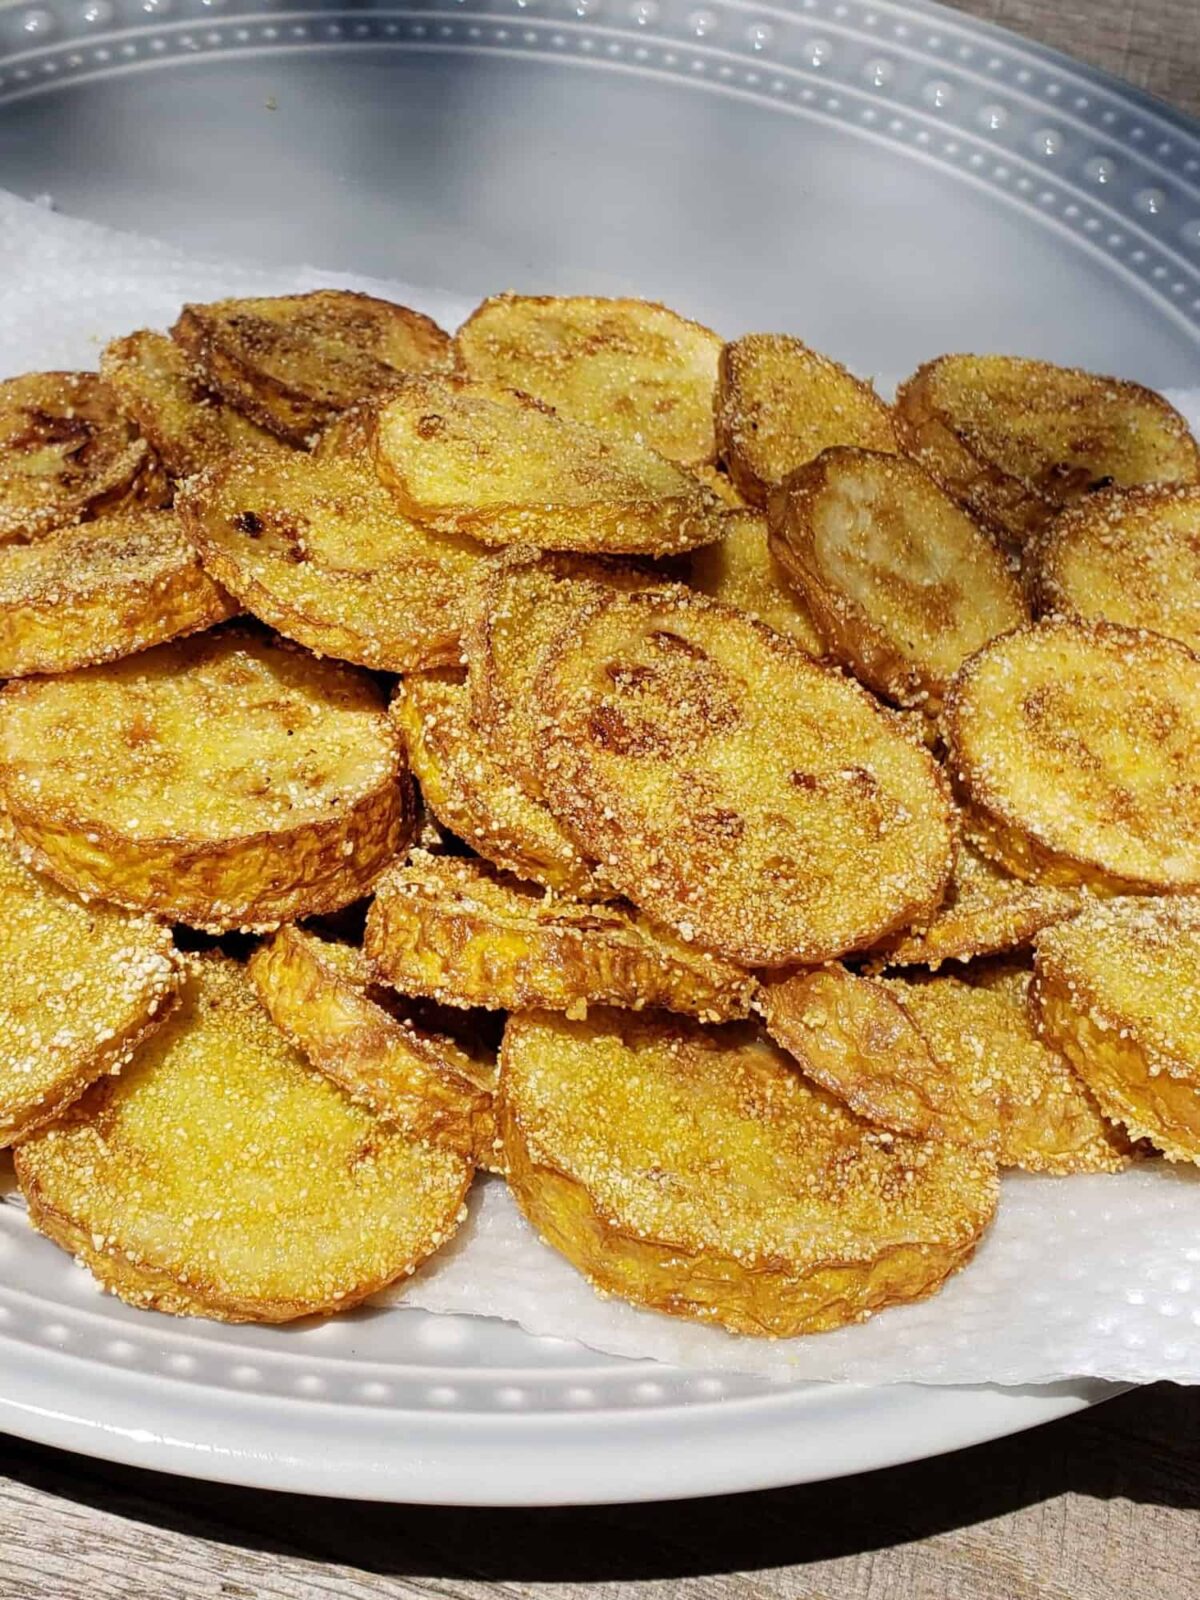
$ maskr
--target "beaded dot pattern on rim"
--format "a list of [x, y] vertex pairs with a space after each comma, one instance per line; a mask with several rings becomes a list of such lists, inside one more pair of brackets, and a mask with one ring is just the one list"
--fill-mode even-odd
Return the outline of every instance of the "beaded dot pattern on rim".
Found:
[[736, 94], [787, 115], [821, 119], [895, 145], [1035, 212], [1109, 260], [1184, 322], [1200, 330], [1200, 136], [1187, 122], [1080, 66], [933, 5], [876, 3], [872, 0], [795, 0], [759, 8], [749, 0], [416, 0], [401, 6], [373, 0], [352, 8], [305, 0], [282, 11], [270, 0], [0, 0], [0, 103], [117, 72], [221, 53], [377, 48], [549, 56], [581, 66], [673, 78], [708, 92]]
[[[532, 1337], [508, 1326], [468, 1316], [439, 1316], [396, 1308], [358, 1323], [350, 1340], [341, 1319], [280, 1329], [167, 1318], [135, 1310], [100, 1292], [90, 1275], [55, 1247], [31, 1239], [20, 1196], [10, 1191], [0, 1206], [0, 1343], [53, 1352], [92, 1365], [115, 1366], [198, 1389], [234, 1391], [325, 1406], [369, 1407], [373, 1411], [509, 1414], [525, 1410], [538, 1414], [720, 1403], [770, 1393], [776, 1383], [753, 1375], [695, 1373], [599, 1355], [560, 1339]], [[24, 1270], [36, 1249], [36, 1282], [25, 1271], [8, 1280], [3, 1265], [20, 1257]]]

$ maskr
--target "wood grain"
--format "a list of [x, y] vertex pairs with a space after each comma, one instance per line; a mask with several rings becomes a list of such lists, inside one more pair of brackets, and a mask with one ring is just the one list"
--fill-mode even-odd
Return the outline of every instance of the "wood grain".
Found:
[[1025, 35], [1113, 73], [1191, 113], [1200, 114], [1200, 11], [1195, 0], [948, 0], [955, 8]]
[[[707, 1501], [578, 1511], [468, 1512], [330, 1502], [177, 1481], [0, 1438], [0, 1600], [306, 1600], [310, 1597], [495, 1600], [537, 1595], [562, 1600], [1112, 1600], [1184, 1600], [1200, 1587], [1200, 1392], [1160, 1384], [1041, 1430], [926, 1463], [824, 1485]], [[958, 9], [1014, 29], [1119, 74], [1188, 111], [1200, 114], [1200, 0], [960, 0]]]
[[490, 1512], [375, 1506], [221, 1488], [110, 1466], [11, 1441], [0, 1491], [0, 1596], [85, 1600], [324, 1596], [486, 1599], [539, 1595], [562, 1600], [1113, 1600], [1187, 1600], [1200, 1570], [1200, 1392], [1159, 1385], [1025, 1435], [923, 1463], [829, 1484], [677, 1504], [576, 1510]]

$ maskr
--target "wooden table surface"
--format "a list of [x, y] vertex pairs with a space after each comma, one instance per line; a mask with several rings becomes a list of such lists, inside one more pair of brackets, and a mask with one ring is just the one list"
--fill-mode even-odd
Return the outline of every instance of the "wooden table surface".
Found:
[[[921, 1464], [806, 1488], [658, 1506], [533, 1512], [479, 1512], [350, 1504], [223, 1488], [134, 1471], [0, 1438], [0, 1597], [41, 1600], [274, 1600], [278, 1597], [550, 1597], [560, 1600], [972, 1600], [1183, 1600], [1200, 1593], [1200, 1390], [1158, 1385], [1031, 1433]], [[1200, 115], [1200, 0], [959, 0], [961, 9], [1074, 53]]]

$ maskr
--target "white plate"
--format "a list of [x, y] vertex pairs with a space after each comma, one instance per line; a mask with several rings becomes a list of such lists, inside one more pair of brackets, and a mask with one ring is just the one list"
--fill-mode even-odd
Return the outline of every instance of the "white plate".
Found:
[[[1165, 386], [1195, 385], [1200, 344], [1200, 144], [1195, 127], [1130, 89], [931, 5], [815, 0], [760, 6], [737, 0], [418, 0], [402, 5], [277, 4], [270, 0], [0, 0], [0, 185], [203, 252], [347, 268], [477, 295], [504, 286], [655, 294], [731, 333], [753, 326], [793, 329], [861, 369], [899, 373], [938, 349], [992, 347], [1068, 360]], [[949, 1450], [1054, 1418], [1113, 1391], [1087, 1383], [1038, 1390], [793, 1387], [617, 1360], [479, 1319], [377, 1311], [298, 1329], [231, 1329], [134, 1312], [110, 1300], [7, 1206], [0, 1207], [0, 1426], [32, 1438], [150, 1467], [281, 1489], [444, 1503], [541, 1504], [687, 1496], [835, 1476]]]

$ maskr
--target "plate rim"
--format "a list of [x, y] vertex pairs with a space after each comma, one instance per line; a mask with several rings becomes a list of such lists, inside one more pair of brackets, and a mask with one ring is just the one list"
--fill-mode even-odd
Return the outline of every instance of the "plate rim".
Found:
[[1043, 1386], [822, 1384], [652, 1413], [607, 1409], [585, 1418], [576, 1413], [433, 1415], [371, 1414], [350, 1406], [316, 1408], [296, 1398], [239, 1395], [237, 1406], [210, 1404], [170, 1378], [109, 1371], [103, 1389], [82, 1390], [53, 1370], [59, 1360], [79, 1365], [77, 1358], [51, 1353], [23, 1376], [20, 1395], [0, 1392], [0, 1430], [34, 1442], [133, 1467], [241, 1487], [377, 1502], [503, 1509], [642, 1503], [716, 1496], [827, 1481], [935, 1457], [1029, 1430], [1128, 1392], [1138, 1385], [1083, 1379]]
[[[1024, 1431], [1126, 1392], [1136, 1385], [1087, 1379], [1045, 1386], [821, 1385], [648, 1413], [611, 1409], [588, 1414], [369, 1414], [360, 1408], [275, 1397], [205, 1395], [167, 1377], [98, 1367], [103, 1384], [79, 1382], [80, 1358], [47, 1348], [31, 1356], [27, 1348], [0, 1376], [0, 1428], [22, 1438], [132, 1466], [247, 1487], [416, 1504], [502, 1507], [607, 1504], [700, 1497], [832, 1479], [927, 1458]], [[879, 0], [878, 9], [898, 17], [914, 14], [1036, 64], [1094, 83], [1125, 104], [1194, 140], [1200, 139], [1200, 120], [1099, 67], [933, 0]], [[755, 10], [792, 18], [800, 9], [775, 0]], [[27, 0], [0, 0], [0, 21], [26, 7]], [[325, 1433], [337, 1424], [344, 1452], [331, 1451]], [[1117, 276], [1129, 271], [1108, 257], [1106, 264]]]

